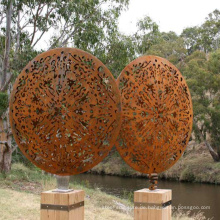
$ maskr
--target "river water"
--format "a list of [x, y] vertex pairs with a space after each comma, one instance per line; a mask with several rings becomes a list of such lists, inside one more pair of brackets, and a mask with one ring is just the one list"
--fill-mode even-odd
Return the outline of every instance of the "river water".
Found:
[[[186, 183], [170, 181], [159, 180], [158, 187], [160, 189], [172, 189], [173, 196], [172, 201], [173, 208], [179, 208], [184, 211], [188, 211], [193, 208], [192, 213], [196, 213], [199, 211], [203, 212], [205, 216], [214, 220], [220, 220], [220, 186], [218, 185], [205, 184], [191, 183]], [[82, 182], [87, 182], [93, 188], [98, 188], [107, 193], [120, 197], [124, 196], [125, 192], [131, 192], [145, 188], [147, 188], [148, 184], [148, 180], [143, 178], [139, 178], [123, 177], [103, 175], [87, 174], [80, 174], [73, 177], [72, 181]]]

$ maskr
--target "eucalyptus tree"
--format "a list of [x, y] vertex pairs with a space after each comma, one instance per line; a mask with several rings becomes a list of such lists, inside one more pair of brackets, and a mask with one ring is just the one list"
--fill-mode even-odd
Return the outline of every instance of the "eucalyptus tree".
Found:
[[158, 24], [152, 20], [149, 16], [145, 16], [144, 18], [138, 21], [137, 25], [138, 29], [134, 36], [136, 40], [136, 50], [139, 56], [145, 54], [146, 51], [150, 49], [151, 46], [157, 44], [159, 41], [160, 43], [160, 33]]
[[43, 39], [47, 41], [47, 49], [57, 47], [65, 47], [69, 45], [73, 45], [82, 49], [89, 51], [95, 51], [99, 42], [108, 42], [113, 33], [117, 31], [117, 23], [120, 13], [127, 7], [129, 0], [71, 0], [67, 1], [61, 0], [43, 0], [39, 1], [33, 0], [2, 0], [0, 3], [0, 41], [1, 45], [0, 50], [0, 96], [1, 100], [0, 105], [0, 113], [2, 109], [0, 121], [0, 171], [5, 172], [9, 172], [11, 165], [11, 157], [13, 150], [17, 147], [12, 144], [13, 141], [8, 118], [8, 105], [5, 105], [10, 94], [11, 85], [15, 78], [29, 61], [42, 51]]
[[[217, 10], [210, 14], [204, 23], [201, 27], [194, 27], [185, 29], [181, 35], [179, 36], [173, 32], [163, 33], [157, 31], [156, 35], [149, 45], [148, 41], [139, 43], [139, 45], [148, 45], [147, 50], [143, 53], [150, 55], [155, 55], [163, 57], [167, 59], [179, 68], [186, 79], [191, 92], [194, 112], [194, 122], [193, 129], [196, 140], [203, 141], [215, 161], [220, 161], [220, 49], [216, 50], [216, 40], [218, 36], [219, 27], [219, 12]], [[145, 41], [147, 36], [153, 36], [151, 27], [144, 37], [138, 39]]]
[[109, 69], [116, 79], [120, 73], [128, 63], [132, 61], [136, 56], [135, 45], [135, 41], [133, 37], [131, 36], [126, 36], [117, 32], [115, 32], [108, 40], [102, 43], [98, 44], [97, 45], [93, 52]]
[[204, 142], [210, 153], [215, 161], [220, 161], [220, 64], [220, 49], [207, 56], [204, 51], [196, 51], [189, 56], [185, 60], [185, 65], [183, 69], [183, 74], [185, 75], [189, 87], [191, 92], [193, 104], [194, 118], [194, 131], [197, 139]]
[[193, 53], [194, 51], [199, 50], [203, 51], [207, 54], [220, 48], [220, 11], [216, 9], [211, 14], [210, 12], [202, 25], [193, 27], [189, 27], [184, 29], [181, 35], [181, 37], [183, 37], [189, 55]]

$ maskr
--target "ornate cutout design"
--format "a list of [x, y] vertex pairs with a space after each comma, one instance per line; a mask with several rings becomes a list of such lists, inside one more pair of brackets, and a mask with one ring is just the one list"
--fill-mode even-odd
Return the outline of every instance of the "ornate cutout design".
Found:
[[120, 128], [121, 121], [120, 106], [120, 95], [113, 76], [107, 68], [95, 57], [88, 53], [77, 49], [65, 48], [60, 48], [45, 52], [39, 55], [26, 66], [16, 80], [11, 96], [10, 105], [10, 122], [15, 139], [18, 145], [25, 156], [37, 166], [46, 171], [52, 173], [59, 175], [71, 175], [81, 173], [90, 169], [101, 161], [109, 152], [117, 138]]
[[117, 149], [126, 163], [136, 170], [145, 173], [159, 173], [171, 167], [180, 157], [184, 151], [189, 140], [192, 127], [193, 116], [192, 107], [192, 103], [190, 93], [186, 83], [178, 69], [165, 59], [154, 56], [143, 56], [133, 61], [124, 68], [117, 80], [117, 84], [121, 93], [122, 103], [122, 124], [120, 133], [116, 143]]

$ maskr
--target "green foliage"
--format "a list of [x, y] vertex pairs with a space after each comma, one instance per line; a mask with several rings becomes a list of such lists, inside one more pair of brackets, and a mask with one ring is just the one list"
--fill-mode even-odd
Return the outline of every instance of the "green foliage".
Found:
[[11, 64], [11, 71], [13, 74], [14, 75], [13, 79], [14, 81], [17, 76], [28, 63], [40, 53], [44, 51], [40, 50], [42, 51], [37, 51], [33, 49], [30, 45], [31, 44], [26, 44], [28, 45], [23, 45], [22, 48], [16, 56], [15, 55], [13, 51], [11, 55], [14, 59], [11, 59], [10, 66]]
[[[31, 169], [35, 169], [37, 167], [31, 163], [23, 154], [20, 150], [19, 148], [15, 148], [17, 149], [13, 152], [12, 157], [12, 164], [22, 163], [23, 164], [27, 167]], [[14, 144], [16, 144], [15, 142]]]
[[120, 33], [116, 32], [107, 40], [107, 44], [106, 42], [100, 43], [98, 47], [96, 47], [93, 53], [96, 56], [107, 66], [116, 79], [120, 73], [128, 63], [132, 61], [135, 57], [135, 47], [134, 45], [131, 37], [122, 35]]
[[144, 19], [140, 20], [137, 24], [138, 30], [135, 34], [134, 36], [136, 40], [136, 49], [138, 53], [139, 54], [143, 55], [146, 51], [150, 49], [151, 46], [159, 42], [160, 41], [160, 37], [159, 26], [148, 16], [147, 15]]
[[219, 97], [220, 89], [220, 67], [218, 63], [220, 61], [219, 50], [212, 53], [208, 58], [205, 53], [200, 51], [196, 51], [185, 59], [185, 65], [182, 71], [187, 80], [187, 82], [191, 92], [193, 102], [194, 116], [194, 120], [196, 124], [194, 124], [194, 131], [197, 136], [201, 141], [201, 135], [206, 140], [208, 140], [208, 134], [210, 135], [212, 144], [217, 148], [218, 152], [220, 148], [220, 101]]
[[211, 130], [212, 143], [215, 148], [217, 148], [218, 153], [220, 156], [220, 146], [219, 148], [220, 144], [220, 102], [218, 102], [218, 105], [213, 108], [211, 108], [209, 109], [211, 121], [212, 125], [210, 130]]
[[[101, 44], [106, 41], [116, 32], [118, 28], [117, 23], [118, 18], [124, 8], [125, 9], [128, 4], [128, 0], [114, 0], [116, 1], [106, 0], [102, 1], [98, 0], [94, 1], [88, 0], [82, 1], [62, 1], [62, 7], [60, 6], [56, 14], [60, 14], [60, 17], [65, 20], [66, 24], [63, 28], [61, 23], [56, 25], [60, 28], [61, 37], [60, 35], [54, 35], [51, 41], [52, 47], [57, 46], [63, 46], [67, 43], [66, 39], [68, 39], [68, 42], [72, 42], [73, 46], [87, 51], [92, 52]], [[108, 5], [108, 7], [101, 7], [104, 5]]]
[[[220, 11], [216, 10], [209, 14], [204, 23], [200, 26], [185, 28], [180, 36], [173, 32], [160, 32], [158, 24], [148, 16], [144, 18], [137, 23], [138, 30], [133, 36], [125, 36], [118, 31], [118, 19], [122, 11], [128, 6], [129, 0], [81, 0], [72, 1], [56, 0], [58, 1], [48, 0], [36, 1], [30, 0], [18, 0], [13, 2], [13, 10], [10, 33], [11, 37], [11, 47], [9, 53], [9, 67], [7, 70], [7, 79], [12, 74], [12, 81], [18, 75], [28, 62], [41, 52], [39, 43], [40, 38], [52, 29], [57, 30], [47, 42], [49, 48], [62, 47], [70, 45], [90, 52], [96, 56], [108, 67], [116, 78], [126, 65], [139, 55], [148, 54], [160, 56], [166, 58], [179, 68], [185, 77], [191, 92], [193, 102], [194, 114], [194, 129], [196, 136], [199, 140], [204, 139], [210, 141], [220, 154], [220, 49], [218, 49], [220, 45]], [[1, 25], [0, 34], [0, 57], [4, 57], [5, 52], [4, 45], [6, 33], [6, 28]], [[8, 98], [6, 93], [0, 93], [0, 115], [7, 109], [8, 103]], [[5, 14], [8, 7], [8, 1], [3, 0], [0, 4], [0, 8]], [[19, 152], [13, 155], [14, 162], [24, 161]], [[126, 174], [127, 170], [123, 168], [122, 172]]]
[[216, 9], [211, 13], [208, 16], [205, 21], [200, 28], [201, 40], [201, 44], [203, 48], [206, 53], [214, 50], [219, 48], [220, 44], [219, 40], [220, 36], [219, 37], [220, 31], [220, 11]]
[[195, 181], [195, 177], [194, 174], [188, 166], [181, 174], [180, 177], [180, 181], [194, 182]]
[[166, 58], [175, 65], [182, 73], [186, 79], [191, 93], [193, 103], [194, 121], [193, 129], [197, 139], [201, 141], [208, 141], [217, 151], [220, 156], [220, 51], [219, 47], [220, 35], [220, 10], [216, 10], [209, 14], [205, 21], [201, 26], [185, 28], [180, 36], [179, 36], [173, 32], [163, 33], [160, 32], [158, 27], [148, 16], [138, 23], [139, 30], [136, 34], [136, 52], [140, 54], [155, 55]]
[[212, 73], [210, 79], [210, 83], [211, 97], [210, 95], [211, 102], [210, 106], [208, 109], [210, 116], [211, 123], [209, 127], [210, 127], [212, 140], [212, 144], [216, 147], [219, 155], [220, 155], [220, 49], [211, 54], [207, 64], [208, 66], [208, 70]]
[[182, 38], [178, 37], [174, 32], [170, 32], [166, 33], [161, 33], [160, 37], [158, 40], [158, 42], [151, 46], [146, 52], [146, 54], [151, 55], [156, 55], [167, 59], [175, 65], [176, 65], [181, 61], [183, 60], [186, 55], [187, 50], [185, 48], [184, 42]]
[[[16, 1], [13, 1], [13, 12], [11, 22], [11, 37], [10, 64], [7, 72], [11, 72], [16, 77], [29, 61], [33, 59], [37, 54], [42, 52], [40, 43], [41, 37], [53, 29], [56, 30], [48, 40], [48, 48], [61, 47], [65, 47], [70, 45], [90, 52], [96, 55], [97, 54], [103, 57], [103, 61], [111, 59], [117, 52], [108, 49], [106, 58], [104, 53], [100, 55], [101, 51], [106, 54], [106, 50], [103, 50], [103, 45], [110, 45], [111, 49], [115, 50], [116, 46], [123, 49], [121, 54], [124, 60], [119, 62], [119, 66], [121, 67], [127, 59], [124, 49], [125, 45], [128, 49], [127, 43], [124, 44], [123, 39], [117, 46], [118, 26], [117, 22], [119, 16], [123, 10], [127, 7], [129, 0], [97, 0], [93, 1], [89, 0], [78, 1], [66, 1], [60, 0], [56, 1], [52, 0], [35, 1], [29, 0], [20, 0]], [[4, 26], [0, 31], [1, 40], [0, 41], [1, 45], [4, 45], [6, 30]], [[115, 62], [108, 67], [118, 73], [119, 69], [117, 63], [119, 59], [115, 57]], [[8, 1], [2, 1], [0, 4], [0, 8], [5, 14], [8, 5]], [[2, 46], [0, 52], [3, 58], [5, 52], [4, 46]], [[12, 78], [14, 81], [15, 77]]]
[[187, 49], [189, 55], [193, 53], [195, 51], [200, 49], [199, 42], [200, 42], [199, 37], [199, 31], [200, 31], [198, 27], [190, 27], [185, 29], [184, 29], [181, 35], [181, 36], [184, 40], [185, 45]]
[[126, 166], [122, 166], [121, 169], [121, 175], [124, 176], [129, 176], [130, 175], [130, 171], [128, 167]]
[[220, 11], [216, 9], [211, 13], [207, 17], [205, 22], [200, 26], [192, 27], [184, 29], [181, 35], [183, 38], [185, 42], [187, 50], [188, 50], [188, 54], [192, 54], [193, 52], [197, 50], [201, 50], [205, 52], [206, 53], [211, 52], [219, 48], [220, 46]]
[[0, 92], [0, 116], [7, 110], [8, 106], [8, 94], [6, 93]]
[[16, 163], [12, 165], [12, 169], [10, 173], [6, 176], [5, 175], [6, 180], [14, 181], [16, 180], [35, 181], [39, 181], [40, 178], [41, 180], [41, 170], [37, 168], [33, 169], [31, 169], [23, 164], [19, 163]]
[[134, 199], [134, 195], [133, 191], [131, 192], [132, 191], [123, 190], [123, 194], [121, 196], [122, 198], [128, 200], [132, 203], [133, 203]]

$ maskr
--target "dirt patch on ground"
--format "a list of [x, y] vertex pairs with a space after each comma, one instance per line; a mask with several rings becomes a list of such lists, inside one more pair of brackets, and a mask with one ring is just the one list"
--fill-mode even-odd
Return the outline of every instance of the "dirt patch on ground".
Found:
[[7, 180], [3, 182], [0, 185], [1, 188], [4, 189], [10, 189], [19, 191], [23, 191], [35, 194], [39, 194], [38, 195], [43, 191], [43, 188], [41, 184], [39, 183], [33, 182], [29, 182], [17, 180], [9, 182]]
[[22, 191], [30, 192], [36, 194], [40, 194], [42, 192], [43, 188], [41, 184], [39, 183], [32, 182], [28, 182], [14, 181], [13, 183], [15, 184], [16, 188], [17, 188]]

